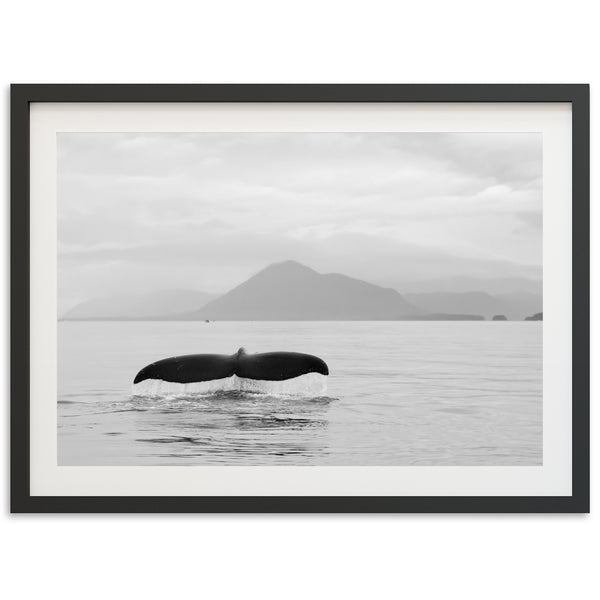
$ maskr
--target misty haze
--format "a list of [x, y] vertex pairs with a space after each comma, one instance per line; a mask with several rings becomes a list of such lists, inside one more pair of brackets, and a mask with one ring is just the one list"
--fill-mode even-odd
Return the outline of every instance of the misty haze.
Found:
[[[59, 133], [58, 154], [59, 464], [180, 464], [529, 465], [542, 464], [542, 136], [534, 133]], [[230, 356], [243, 346], [249, 354], [278, 351], [310, 354], [328, 363], [327, 392], [317, 395], [300, 385], [293, 395], [276, 393], [268, 386], [256, 393], [227, 392], [191, 393], [191, 388], [131, 387], [134, 376], [143, 366], [171, 356], [203, 354]]]

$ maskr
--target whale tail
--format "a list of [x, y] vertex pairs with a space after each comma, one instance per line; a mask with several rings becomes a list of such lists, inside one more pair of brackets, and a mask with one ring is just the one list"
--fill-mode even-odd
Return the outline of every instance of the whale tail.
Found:
[[134, 386], [147, 381], [150, 386], [155, 384], [151, 382], [190, 385], [199, 390], [232, 389], [236, 390], [259, 391], [268, 388], [279, 393], [288, 393], [299, 383], [304, 390], [308, 381], [314, 389], [325, 390], [326, 376], [330, 373], [327, 364], [320, 358], [312, 355], [293, 352], [276, 352], [248, 354], [242, 346], [234, 355], [203, 354], [173, 357], [155, 362], [143, 368], [134, 378]]

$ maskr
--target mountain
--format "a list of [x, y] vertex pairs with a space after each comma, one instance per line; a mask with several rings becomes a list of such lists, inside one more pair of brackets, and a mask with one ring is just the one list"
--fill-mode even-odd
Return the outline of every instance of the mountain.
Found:
[[514, 293], [518, 294], [525, 293], [537, 297], [542, 297], [543, 280], [524, 277], [497, 277], [493, 278], [481, 277], [457, 277], [426, 279], [417, 281], [405, 280], [391, 281], [386, 283], [397, 289], [402, 290], [404, 294], [409, 293], [435, 293], [439, 292], [462, 293], [476, 291], [484, 292], [493, 296], [500, 296]]
[[404, 297], [410, 302], [427, 312], [436, 313], [457, 313], [462, 314], [466, 313], [483, 315], [488, 320], [494, 315], [500, 314], [505, 315], [510, 319], [522, 320], [525, 316], [542, 309], [541, 295], [527, 292], [518, 293], [518, 292], [493, 295], [485, 292], [442, 292], [414, 293], [405, 294]]
[[170, 317], [197, 309], [215, 298], [215, 295], [191, 290], [169, 290], [154, 293], [97, 298], [80, 303], [63, 315], [61, 320], [129, 320]]
[[340, 274], [321, 274], [295, 261], [288, 261], [270, 265], [226, 294], [210, 302], [200, 309], [186, 316], [190, 319], [231, 320], [389, 320], [418, 315], [421, 311], [406, 300], [395, 290], [378, 286]]
[[412, 303], [418, 306], [427, 312], [436, 313], [473, 313], [482, 315], [489, 319], [494, 314], [506, 312], [506, 305], [491, 295], [484, 292], [464, 292], [460, 293], [446, 292], [432, 292], [430, 293], [413, 293], [405, 295], [406, 299]]
[[63, 315], [62, 320], [340, 320], [468, 320], [490, 319], [494, 315], [506, 315], [509, 320], [520, 320], [542, 310], [541, 294], [526, 291], [497, 294], [482, 292], [453, 292], [443, 291], [402, 294], [395, 290], [336, 273], [321, 274], [295, 261], [287, 261], [270, 265], [226, 294], [220, 297], [193, 290], [173, 290], [144, 294], [98, 298], [81, 303]]

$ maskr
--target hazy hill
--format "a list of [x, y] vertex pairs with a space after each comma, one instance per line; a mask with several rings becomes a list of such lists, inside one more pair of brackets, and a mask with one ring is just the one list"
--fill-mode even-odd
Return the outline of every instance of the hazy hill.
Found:
[[62, 316], [62, 320], [120, 320], [139, 319], [159, 317], [169, 317], [197, 309], [216, 297], [214, 295], [192, 290], [171, 290], [145, 294], [117, 296], [93, 299], [77, 305]]
[[406, 280], [390, 281], [387, 285], [392, 285], [395, 289], [402, 290], [403, 294], [412, 293], [434, 293], [443, 292], [456, 293], [483, 292], [496, 297], [515, 293], [518, 295], [524, 293], [540, 298], [542, 295], [543, 283], [541, 279], [534, 279], [523, 277], [496, 277], [492, 278], [482, 277], [463, 277], [438, 278], [415, 281]]
[[494, 315], [505, 315], [512, 320], [520, 320], [542, 310], [541, 294], [524, 291], [499, 294], [481, 292], [456, 292], [442, 291], [402, 294], [393, 289], [376, 285], [340, 274], [321, 274], [297, 262], [287, 261], [269, 266], [220, 297], [193, 290], [172, 290], [146, 294], [98, 298], [81, 303], [62, 315], [64, 320], [260, 320], [462, 320], [490, 319]]
[[511, 319], [522, 320], [525, 316], [542, 309], [541, 295], [526, 292], [520, 293], [510, 293], [494, 295], [483, 292], [431, 292], [429, 293], [412, 293], [403, 295], [408, 301], [427, 312], [440, 313], [478, 314], [490, 319], [493, 315], [502, 314]]
[[542, 311], [543, 299], [542, 293], [513, 292], [511, 293], [496, 294], [497, 298], [505, 303], [510, 307], [505, 314], [511, 315], [509, 317], [521, 320], [527, 315]]
[[405, 299], [395, 290], [378, 286], [340, 274], [321, 274], [293, 260], [270, 265], [226, 294], [210, 302], [186, 317], [192, 319], [231, 320], [384, 320], [416, 315], [422, 312]]

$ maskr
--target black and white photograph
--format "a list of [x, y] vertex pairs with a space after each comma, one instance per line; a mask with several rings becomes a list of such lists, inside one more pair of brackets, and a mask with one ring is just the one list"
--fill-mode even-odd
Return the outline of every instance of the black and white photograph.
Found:
[[5, 508], [0, 519], [4, 596], [11, 600], [162, 600], [192, 596], [270, 600], [404, 598], [411, 600], [588, 600], [598, 595], [599, 494], [591, 494], [590, 461], [600, 462], [600, 411], [589, 411], [597, 384], [600, 319], [590, 320], [600, 289], [592, 266], [599, 263], [600, 210], [590, 211], [590, 182], [600, 171], [589, 151], [600, 144], [600, 108], [597, 23], [592, 3], [482, 2], [275, 2], [94, 2], [36, 1], [3, 4], [4, 160], [4, 272]]
[[542, 342], [543, 338], [542, 255], [542, 136], [538, 133], [327, 133], [71, 133], [58, 133], [58, 465], [63, 466], [211, 465], [230, 466], [538, 466], [543, 464]]

